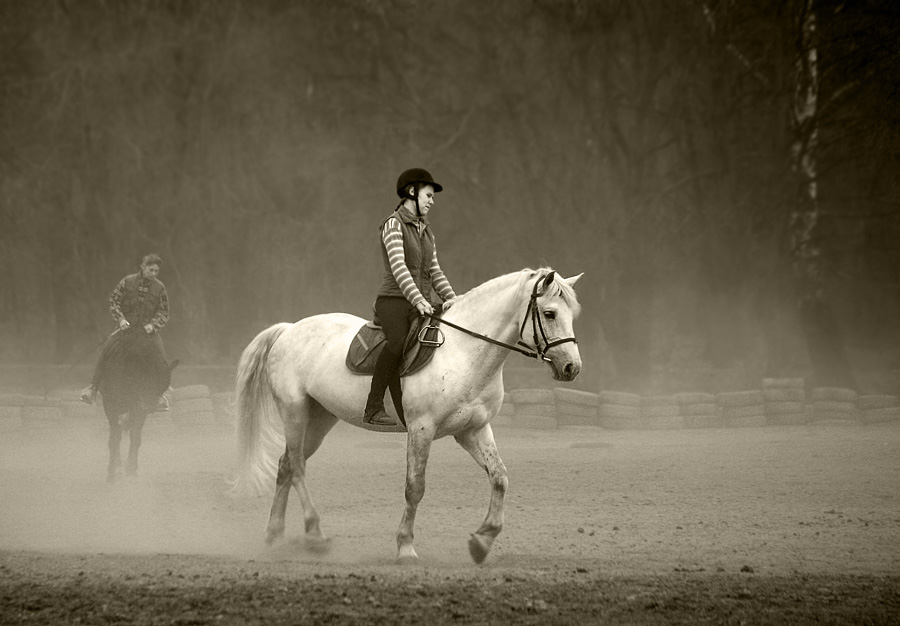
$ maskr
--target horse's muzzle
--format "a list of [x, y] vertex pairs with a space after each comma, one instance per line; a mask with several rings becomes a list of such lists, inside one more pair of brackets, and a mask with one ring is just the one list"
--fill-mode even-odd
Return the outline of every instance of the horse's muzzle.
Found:
[[567, 361], [558, 365], [555, 361], [551, 361], [550, 363], [554, 379], [558, 381], [569, 382], [575, 379], [581, 371], [581, 362]]

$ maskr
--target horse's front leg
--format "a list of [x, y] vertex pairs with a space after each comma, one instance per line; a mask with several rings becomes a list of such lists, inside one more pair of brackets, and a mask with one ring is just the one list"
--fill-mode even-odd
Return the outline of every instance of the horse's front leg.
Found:
[[488, 555], [494, 541], [501, 531], [504, 521], [504, 502], [508, 484], [508, 476], [507, 471], [499, 455], [493, 436], [490, 424], [486, 424], [482, 428], [455, 436], [457, 442], [472, 455], [476, 462], [486, 470], [491, 486], [491, 498], [487, 514], [479, 529], [471, 537], [469, 541], [470, 554], [476, 563], [482, 563]]
[[424, 495], [425, 485], [425, 473], [430, 450], [434, 435], [434, 429], [411, 423], [407, 438], [407, 470], [405, 492], [406, 507], [397, 533], [398, 561], [403, 562], [414, 562], [419, 558], [413, 546], [414, 536], [414, 525], [418, 505]]
[[117, 470], [121, 467], [121, 461], [120, 446], [122, 435], [122, 430], [119, 422], [118, 415], [112, 416], [107, 416], [109, 427], [108, 445], [109, 455], [107, 482], [115, 482]]
[[136, 476], [138, 465], [138, 454], [142, 441], [142, 430], [148, 415], [144, 413], [142, 414], [129, 414], [128, 426], [130, 434], [129, 452], [126, 464], [126, 476]]

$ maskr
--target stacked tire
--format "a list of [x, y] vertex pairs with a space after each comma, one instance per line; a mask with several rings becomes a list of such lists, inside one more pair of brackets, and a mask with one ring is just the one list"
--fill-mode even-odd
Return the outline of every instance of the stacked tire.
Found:
[[807, 414], [805, 410], [805, 397], [804, 380], [800, 378], [764, 378], [762, 382], [762, 391], [766, 420], [769, 425], [801, 425], [807, 422]]
[[215, 422], [215, 412], [209, 388], [205, 385], [190, 385], [177, 388], [172, 391], [171, 405], [170, 410], [173, 421], [178, 429], [192, 429], [213, 426]]
[[555, 397], [553, 389], [517, 389], [509, 392], [515, 406], [512, 422], [512, 426], [523, 428], [546, 429], [553, 429], [557, 428]]
[[676, 393], [674, 397], [678, 405], [680, 414], [685, 428], [693, 429], [698, 428], [717, 428], [723, 426], [723, 420], [720, 409], [713, 394], [694, 392]]
[[64, 425], [69, 425], [74, 427], [87, 426], [106, 426], [107, 422], [101, 406], [91, 405], [86, 404], [77, 399], [61, 399], [59, 405], [60, 412]]
[[856, 404], [858, 395], [854, 390], [834, 387], [817, 387], [811, 391], [811, 404], [810, 421], [815, 423], [832, 422], [844, 423], [858, 421], [858, 413]]
[[599, 398], [597, 394], [582, 391], [559, 388], [554, 390], [558, 426], [599, 426], [598, 410], [599, 406]]
[[766, 417], [762, 392], [758, 390], [723, 392], [716, 395], [716, 400], [721, 409], [724, 427], [754, 427], [766, 425]]
[[641, 418], [641, 397], [636, 394], [614, 391], [603, 391], [598, 394], [598, 422], [601, 427], [614, 430], [623, 430], [635, 428]]
[[24, 396], [22, 407], [22, 423], [24, 431], [39, 431], [49, 429], [57, 429], [61, 428], [63, 424], [58, 400], [36, 396]]
[[640, 419], [637, 427], [646, 430], [670, 430], [683, 428], [684, 422], [680, 412], [680, 408], [675, 396], [641, 396]]
[[863, 395], [858, 397], [857, 402], [857, 407], [859, 411], [861, 421], [866, 424], [873, 424], [896, 421], [900, 421], [900, 398], [892, 395]]

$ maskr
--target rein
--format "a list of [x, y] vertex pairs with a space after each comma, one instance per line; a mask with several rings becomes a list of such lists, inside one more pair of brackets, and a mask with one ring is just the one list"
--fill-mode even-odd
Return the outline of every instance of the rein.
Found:
[[[541, 321], [541, 312], [537, 304], [537, 298], [544, 294], [538, 292], [538, 286], [545, 278], [536, 280], [520, 329], [519, 338], [516, 345], [506, 343], [462, 327], [434, 314], [425, 314], [427, 317], [474, 337], [495, 345], [517, 352], [527, 357], [542, 360], [546, 362], [552, 362], [545, 354], [550, 348], [569, 342], [578, 344], [574, 337], [552, 340], [547, 336]], [[533, 350], [521, 339], [530, 316], [532, 324], [533, 338], [535, 349]], [[538, 335], [538, 329], [545, 345], [542, 348]], [[430, 326], [426, 328], [438, 328]]]

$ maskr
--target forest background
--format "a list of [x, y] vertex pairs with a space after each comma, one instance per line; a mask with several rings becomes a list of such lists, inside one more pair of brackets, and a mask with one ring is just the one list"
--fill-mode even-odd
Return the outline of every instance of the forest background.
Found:
[[112, 288], [148, 252], [159, 252], [173, 310], [164, 335], [170, 356], [195, 364], [232, 366], [255, 333], [273, 323], [337, 310], [369, 318], [381, 271], [376, 228], [396, 205], [394, 183], [402, 169], [425, 166], [445, 186], [431, 215], [443, 269], [459, 293], [500, 274], [548, 264], [566, 276], [585, 272], [577, 288], [584, 310], [575, 327], [586, 367], [576, 387], [647, 392], [757, 387], [762, 376], [804, 376], [809, 383], [897, 393], [900, 367], [900, 51], [900, 7], [887, 0], [377, 0], [2, 0], [0, 15], [0, 364], [68, 364], [82, 360], [113, 327], [105, 304]]

